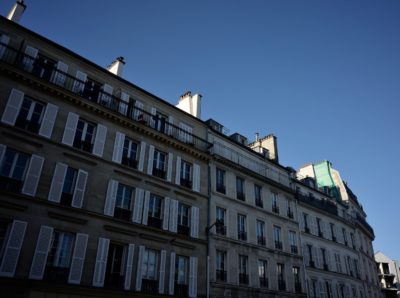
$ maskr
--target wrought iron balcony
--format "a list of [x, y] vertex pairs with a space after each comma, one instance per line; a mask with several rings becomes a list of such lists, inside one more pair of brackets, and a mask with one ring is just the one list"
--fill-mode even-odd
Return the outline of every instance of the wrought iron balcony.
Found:
[[2, 176], [0, 176], [0, 188], [1, 190], [13, 192], [18, 193], [21, 191], [23, 183], [23, 181], [8, 177]]
[[75, 139], [73, 143], [73, 147], [87, 152], [92, 152], [93, 144], [91, 142], [83, 140], [77, 139]]
[[153, 167], [153, 171], [152, 172], [153, 176], [163, 179], [167, 178], [166, 177], [166, 171], [162, 169], [159, 169], [155, 167]]
[[106, 288], [119, 289], [123, 289], [124, 285], [124, 277], [121, 273], [117, 272], [119, 273], [106, 273], [104, 281], [104, 285]]
[[295, 245], [291, 245], [291, 253], [296, 254], [298, 253], [298, 247]]
[[221, 184], [217, 184], [216, 186], [216, 190], [217, 192], [225, 194], [226, 192], [226, 190], [225, 185]]
[[277, 214], [279, 214], [279, 207], [275, 205], [273, 205], [272, 208], [272, 212], [273, 212]]
[[186, 284], [182, 284], [175, 282], [174, 289], [174, 297], [188, 297], [188, 285]]
[[158, 292], [158, 280], [154, 279], [142, 279], [141, 293], [142, 292], [148, 294], [157, 294]]
[[244, 273], [239, 273], [239, 283], [242, 284], [248, 284], [249, 282], [249, 275]]
[[130, 221], [131, 219], [131, 211], [127, 209], [116, 207], [115, 206], [114, 213], [114, 218], [120, 219], [126, 221]]
[[188, 179], [181, 178], [180, 181], [180, 185], [190, 189], [192, 188], [192, 181]]
[[265, 246], [266, 244], [266, 238], [263, 236], [257, 236], [257, 243], [260, 245]]
[[121, 162], [122, 164], [135, 169], [137, 168], [137, 160], [134, 158], [130, 158], [123, 156]]
[[216, 280], [219, 281], [226, 282], [227, 280], [227, 271], [223, 270], [216, 270]]
[[260, 287], [263, 288], [268, 288], [268, 278], [264, 277], [259, 277]]
[[286, 284], [284, 280], [278, 279], [278, 290], [281, 291], [285, 291], [286, 289]]
[[226, 235], [226, 231], [227, 227], [226, 226], [222, 224], [223, 225], [216, 225], [216, 232], [218, 235], [222, 235], [224, 236]]
[[68, 193], [62, 192], [60, 200], [60, 204], [67, 206], [71, 206], [73, 197], [73, 194], [72, 193]]
[[302, 202], [317, 208], [328, 212], [334, 215], [338, 215], [338, 211], [337, 207], [335, 203], [329, 200], [324, 200], [318, 199], [313, 196], [303, 194], [300, 192], [296, 192], [296, 199]]
[[256, 199], [255, 202], [256, 206], [263, 208], [263, 201], [260, 199]]
[[247, 233], [244, 231], [239, 231], [238, 234], [238, 239], [241, 240], [246, 241], [247, 239]]
[[310, 233], [310, 228], [307, 226], [305, 226], [304, 229], [305, 233], [311, 234]]
[[242, 192], [237, 192], [237, 199], [243, 201], [245, 201], [245, 194]]
[[31, 132], [34, 133], [38, 133], [40, 128], [40, 126], [38, 122], [36, 121], [30, 121], [26, 119], [18, 118], [16, 119], [15, 126]]
[[282, 250], [282, 242], [280, 241], [275, 241], [275, 249]]
[[185, 235], [187, 235], [188, 236], [190, 231], [189, 226], [182, 225], [178, 224], [178, 226], [177, 230], [178, 234]]
[[46, 266], [45, 271], [44, 279], [53, 282], [62, 283], [66, 283], [68, 279], [69, 271], [70, 268], [68, 267], [66, 268], [62, 267], [50, 266]]
[[149, 216], [148, 219], [148, 226], [156, 227], [157, 228], [161, 228], [162, 224], [162, 220], [160, 218]]

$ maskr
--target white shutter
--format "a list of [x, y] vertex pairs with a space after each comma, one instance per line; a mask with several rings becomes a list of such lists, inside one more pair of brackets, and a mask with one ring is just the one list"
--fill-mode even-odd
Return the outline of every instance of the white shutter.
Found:
[[6, 45], [8, 45], [10, 39], [9, 36], [8, 36], [4, 34], [1, 35], [0, 36], [0, 59], [2, 58], [6, 50]]
[[47, 138], [51, 138], [51, 136], [54, 125], [58, 111], [58, 106], [48, 103], [43, 117], [41, 126], [38, 134]]
[[38, 53], [38, 49], [34, 48], [30, 46], [27, 46], [25, 50], [25, 54], [23, 57], [23, 61], [24, 69], [29, 72], [31, 72], [33, 69], [33, 65]]
[[143, 202], [144, 190], [139, 188], [136, 188], [135, 191], [135, 198], [133, 214], [132, 220], [135, 224], [136, 223], [140, 224], [142, 220]]
[[96, 136], [93, 148], [93, 154], [97, 156], [102, 157], [103, 155], [104, 148], [107, 132], [107, 127], [101, 124], [98, 124], [97, 127], [96, 132]]
[[146, 143], [142, 141], [140, 144], [139, 161], [138, 165], [138, 169], [139, 171], [143, 171], [144, 166], [144, 162], [145, 154]]
[[159, 274], [159, 294], [163, 294], [164, 293], [165, 269], [166, 255], [166, 251], [162, 249], [161, 254]]
[[80, 284], [86, 252], [87, 245], [88, 239], [88, 234], [78, 233], [77, 232], [76, 237], [74, 251], [72, 257], [71, 266], [69, 274], [68, 282], [71, 284]]
[[163, 212], [163, 224], [162, 228], [165, 230], [168, 230], [169, 213], [170, 205], [170, 199], [169, 197], [165, 197], [164, 201]]
[[61, 198], [64, 182], [66, 174], [68, 167], [66, 164], [61, 163], [57, 163], [55, 169], [52, 180], [51, 186], [49, 191], [48, 200], [54, 202], [59, 203]]
[[104, 214], [109, 216], [113, 216], [114, 214], [115, 204], [118, 187], [118, 183], [116, 180], [110, 179], [108, 183], [108, 187], [107, 189], [105, 205], [104, 210]]
[[86, 185], [88, 174], [89, 173], [85, 171], [80, 169], [78, 172], [77, 178], [73, 195], [71, 206], [77, 208], [81, 208], [83, 203], [84, 196]]
[[24, 98], [24, 94], [22, 91], [13, 88], [9, 96], [8, 101], [2, 116], [1, 121], [2, 122], [6, 124], [14, 126], [22, 104]]
[[175, 252], [171, 252], [170, 261], [170, 265], [169, 282], [169, 295], [174, 295], [174, 291], [175, 275], [175, 262], [176, 254]]
[[155, 107], [152, 107], [151, 110], [150, 125], [151, 127], [155, 128], [155, 118], [157, 111]]
[[173, 155], [172, 153], [168, 153], [168, 157], [167, 170], [167, 181], [171, 182], [172, 176], [172, 167]]
[[124, 287], [125, 290], [130, 290], [131, 286], [132, 274], [133, 261], [134, 253], [134, 249], [135, 245], [133, 244], [129, 244], [128, 246], [128, 250], [127, 259], [125, 276]]
[[140, 118], [144, 116], [142, 111], [144, 106], [142, 102], [136, 100], [134, 106], [135, 106], [134, 115], [133, 113], [133, 118], [136, 120], [141, 120]]
[[173, 133], [173, 127], [174, 117], [170, 115], [169, 114], [168, 121], [168, 135], [172, 135]]
[[96, 260], [96, 261], [93, 278], [93, 286], [98, 287], [103, 287], [106, 268], [107, 262], [108, 252], [110, 240], [106, 238], [99, 238]]
[[197, 257], [190, 257], [189, 272], [189, 297], [197, 297], [197, 264], [198, 262]]
[[69, 111], [67, 121], [65, 127], [62, 143], [66, 145], [71, 146], [73, 145], [75, 135], [77, 126], [79, 119], [79, 115], [76, 114]]
[[58, 61], [56, 68], [56, 71], [54, 71], [53, 76], [51, 80], [53, 83], [59, 86], [64, 86], [66, 78], [66, 74], [68, 71], [68, 65], [62, 62], [63, 61]]
[[12, 277], [14, 276], [19, 257], [20, 252], [24, 239], [25, 231], [26, 233], [27, 222], [24, 221], [14, 220], [11, 227], [8, 237], [7, 242], [5, 245], [4, 253], [0, 267], [0, 276], [7, 277]]
[[142, 279], [142, 268], [143, 256], [145, 252], [145, 246], [139, 246], [139, 251], [137, 268], [136, 281], [136, 288], [135, 286], [136, 291], [141, 291]]
[[108, 84], [104, 84], [102, 90], [104, 92], [100, 92], [99, 95], [100, 104], [107, 105], [105, 106], [110, 106], [112, 100], [113, 88], [112, 86]]
[[122, 91], [121, 94], [120, 101], [118, 109], [119, 112], [124, 115], [127, 116], [128, 109], [130, 97], [127, 93]]
[[150, 144], [149, 149], [148, 161], [147, 168], [147, 173], [148, 175], [152, 175], [153, 166], [154, 152], [154, 147], [155, 146], [151, 145]]
[[192, 206], [191, 209], [191, 229], [190, 236], [194, 238], [198, 238], [199, 236], [199, 208], [197, 207]]
[[29, 277], [30, 279], [34, 279], [41, 280], [43, 277], [47, 259], [48, 253], [50, 246], [52, 238], [53, 232], [53, 228], [48, 226], [44, 226], [42, 225], [39, 233], [33, 258], [30, 270]]
[[148, 219], [149, 202], [150, 198], [150, 193], [149, 191], [145, 191], [145, 196], [143, 210], [142, 223], [143, 225], [147, 225]]
[[28, 168], [25, 179], [22, 189], [21, 193], [31, 196], [35, 196], [42, 169], [44, 161], [44, 158], [40, 156], [36, 155], [32, 155], [30, 159], [29, 167]]
[[113, 152], [112, 161], [120, 164], [121, 163], [124, 145], [125, 138], [125, 134], [122, 133], [117, 131], [116, 134], [115, 139]]
[[193, 191], [198, 192], [200, 192], [200, 166], [197, 164], [193, 164]]
[[176, 158], [176, 170], [175, 183], [178, 185], [180, 185], [181, 173], [181, 158], [182, 157], [178, 156]]
[[84, 88], [87, 78], [87, 74], [78, 70], [76, 74], [76, 79], [78, 80], [74, 80], [74, 85], [73, 83], [72, 91], [76, 93], [80, 93], [83, 92]]
[[177, 200], [171, 199], [170, 202], [169, 222], [169, 231], [172, 232], [177, 232], [178, 213], [178, 207], [179, 203]]

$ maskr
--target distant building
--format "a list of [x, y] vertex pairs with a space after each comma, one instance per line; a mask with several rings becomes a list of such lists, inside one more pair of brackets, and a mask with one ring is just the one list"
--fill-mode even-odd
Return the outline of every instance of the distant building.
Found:
[[382, 291], [387, 298], [400, 298], [400, 271], [399, 262], [391, 259], [385, 255], [381, 252], [376, 252], [375, 257], [376, 265], [378, 269], [378, 276], [380, 284]]

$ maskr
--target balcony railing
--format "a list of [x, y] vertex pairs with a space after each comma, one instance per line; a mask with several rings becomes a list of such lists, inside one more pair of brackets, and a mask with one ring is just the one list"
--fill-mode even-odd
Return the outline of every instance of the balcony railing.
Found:
[[248, 284], [249, 282], [249, 275], [244, 273], [239, 273], [239, 283], [242, 284]]
[[134, 158], [122, 157], [122, 161], [121, 162], [122, 164], [135, 169], [137, 168], [137, 160]]
[[309, 195], [305, 195], [297, 191], [296, 196], [297, 200], [320, 209], [328, 212], [334, 215], [338, 215], [338, 211], [337, 207], [335, 203], [328, 200], [321, 200]]
[[3, 190], [13, 192], [17, 192], [17, 193], [21, 191], [23, 183], [23, 181], [11, 178], [10, 177], [0, 176], [0, 189]]
[[300, 282], [295, 282], [295, 293], [301, 293], [302, 291], [302, 287]]
[[46, 266], [45, 270], [45, 274], [44, 279], [52, 282], [65, 283], [67, 282], [70, 268], [66, 268], [53, 266]]
[[310, 233], [310, 228], [307, 226], [305, 226], [304, 229], [305, 233], [311, 234]]
[[65, 206], [71, 206], [73, 197], [73, 193], [70, 193], [62, 192], [60, 200], [60, 204], [64, 205]]
[[226, 190], [225, 185], [219, 184], [216, 185], [216, 190], [217, 192], [225, 194], [226, 192]]
[[216, 280], [219, 281], [226, 282], [227, 280], [227, 271], [223, 270], [216, 270]]
[[266, 246], [264, 245], [266, 245], [266, 238], [263, 236], [257, 236], [257, 241], [258, 245]]
[[280, 241], [275, 241], [275, 249], [282, 250], [282, 242]]
[[223, 225], [216, 225], [216, 232], [218, 235], [222, 235], [224, 236], [226, 235], [226, 231], [227, 227]]
[[291, 245], [291, 253], [296, 254], [298, 253], [298, 247], [295, 245]]
[[256, 199], [255, 202], [256, 206], [263, 208], [263, 201], [260, 199]]
[[288, 208], [287, 214], [288, 218], [293, 219], [294, 217], [294, 216], [293, 212], [289, 209]]
[[238, 234], [238, 239], [241, 240], [246, 241], [247, 239], [247, 233], [244, 231], [239, 231]]
[[260, 287], [263, 288], [268, 288], [268, 278], [264, 277], [259, 277]]
[[119, 273], [106, 273], [106, 275], [104, 281], [104, 286], [108, 288], [117, 289], [123, 289], [124, 283], [124, 276]]
[[148, 226], [156, 227], [157, 228], [161, 228], [162, 222], [162, 220], [160, 218], [156, 217], [149, 216], [148, 219]]
[[81, 150], [88, 152], [92, 152], [93, 144], [90, 142], [78, 139], [75, 139], [73, 143], [73, 147], [74, 147]]
[[159, 169], [155, 167], [153, 167], [153, 171], [152, 172], [153, 176], [163, 179], [167, 178], [166, 177], [166, 171], [162, 169]]
[[315, 268], [315, 262], [312, 260], [310, 260], [309, 263], [309, 267], [314, 268]]
[[192, 188], [192, 181], [187, 179], [181, 178], [180, 181], [180, 185], [190, 189]]
[[282, 280], [278, 279], [278, 290], [281, 291], [285, 291], [286, 289], [286, 284], [284, 280]]
[[243, 201], [245, 201], [245, 194], [242, 192], [237, 192], [237, 199]]
[[189, 230], [190, 232], [189, 226], [182, 225], [178, 224], [178, 229], [177, 227], [178, 234], [185, 235], [189, 236], [187, 235], [189, 235]]
[[[44, 64], [40, 62], [44, 58], [35, 58], [26, 54], [21, 50], [15, 49], [5, 44], [0, 43], [0, 49], [4, 49], [3, 53], [0, 57], [0, 61], [15, 67], [55, 86], [62, 89], [74, 93], [84, 99], [93, 102], [117, 113], [122, 117], [126, 117], [132, 120], [147, 126], [179, 141], [203, 151], [208, 151], [212, 144], [201, 138], [169, 122], [164, 123], [166, 126], [160, 129], [160, 124], [156, 126], [157, 116], [135, 106], [134, 100], [125, 101], [118, 97], [103, 91], [101, 86], [99, 86], [90, 80], [86, 81], [81, 80], [57, 69], [54, 64]], [[46, 58], [41, 53], [42, 57]]]
[[157, 294], [158, 292], [158, 280], [148, 279], [142, 279], [141, 293], [142, 292], [148, 294]]
[[114, 218], [120, 219], [126, 221], [130, 221], [131, 219], [131, 210], [126, 209], [117, 207], [115, 207], [114, 212]]
[[174, 292], [174, 297], [188, 297], [188, 285], [186, 284], [180, 284], [176, 282], [175, 281]]
[[277, 214], [279, 214], [279, 207], [275, 205], [273, 205], [272, 208], [272, 212], [273, 212]]

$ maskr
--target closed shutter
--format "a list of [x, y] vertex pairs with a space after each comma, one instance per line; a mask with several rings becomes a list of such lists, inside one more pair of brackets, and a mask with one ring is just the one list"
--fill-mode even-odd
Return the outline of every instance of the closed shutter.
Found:
[[150, 198], [150, 192], [146, 190], [145, 195], [143, 210], [142, 223], [143, 225], [147, 225], [148, 219], [149, 202]]
[[169, 226], [169, 231], [172, 232], [177, 232], [178, 213], [178, 209], [179, 203], [177, 200], [171, 199], [170, 201]]
[[129, 94], [128, 94], [125, 92], [121, 92], [121, 96], [118, 109], [119, 113], [123, 114], [123, 115], [127, 116], [128, 112], [128, 110], [130, 98]]
[[136, 100], [134, 105], [135, 107], [134, 113], [133, 116], [134, 120], [140, 120], [144, 119], [143, 110], [144, 105], [143, 104], [142, 102]]
[[75, 187], [72, 200], [72, 207], [79, 208], [81, 208], [83, 203], [84, 196], [86, 185], [88, 174], [87, 172], [83, 170], [79, 170], [78, 173]]
[[73, 145], [75, 135], [77, 126], [79, 120], [79, 116], [77, 114], [70, 112], [69, 111], [67, 121], [65, 127], [62, 143], [66, 145], [71, 146]]
[[174, 295], [175, 274], [175, 264], [176, 254], [175, 252], [171, 252], [170, 261], [170, 265], [169, 282], [169, 290], [168, 294], [170, 295]]
[[172, 167], [173, 155], [172, 153], [168, 153], [168, 157], [167, 170], [167, 181], [171, 182], [172, 176]]
[[104, 84], [102, 89], [103, 89], [101, 93], [99, 95], [100, 104], [104, 105], [108, 107], [111, 105], [112, 96], [113, 92], [113, 88], [112, 86], [108, 84]]
[[172, 135], [173, 133], [173, 129], [174, 117], [170, 115], [168, 118], [168, 135]]
[[53, 83], [59, 86], [64, 86], [66, 78], [66, 75], [68, 71], [68, 65], [62, 62], [63, 61], [58, 61], [56, 68], [56, 70], [53, 74], [53, 76], [51, 80]]
[[110, 216], [114, 216], [115, 203], [116, 199], [117, 191], [118, 187], [118, 183], [116, 180], [110, 179], [108, 185], [104, 210], [104, 214]]
[[95, 266], [93, 280], [93, 286], [98, 287], [103, 287], [106, 268], [107, 262], [108, 252], [110, 240], [106, 238], [99, 238], [97, 253]]
[[189, 297], [197, 297], [197, 264], [198, 262], [197, 257], [190, 257], [189, 272]]
[[87, 74], [78, 70], [76, 74], [76, 80], [74, 80], [74, 85], [73, 83], [72, 91], [79, 94], [83, 92], [84, 88], [87, 78]]
[[[143, 171], [144, 167], [145, 151], [146, 147], [146, 143], [142, 141], [140, 144], [139, 161], [138, 165], [138, 169], [139, 171]], [[154, 150], [153, 153], [154, 155]]]
[[40, 135], [47, 138], [51, 138], [51, 136], [54, 125], [58, 111], [58, 106], [48, 103], [44, 114], [41, 126], [39, 131], [39, 135]]
[[2, 122], [6, 124], [14, 126], [21, 107], [24, 98], [24, 94], [22, 91], [13, 88], [9, 96], [8, 101], [2, 116], [1, 121]]
[[194, 164], [193, 167], [193, 191], [198, 192], [200, 192], [200, 166], [198, 164]]
[[165, 197], [164, 201], [163, 210], [163, 222], [162, 227], [164, 230], [168, 230], [169, 215], [170, 203], [170, 199], [169, 197]]
[[140, 224], [142, 220], [142, 216], [144, 195], [144, 190], [139, 188], [136, 188], [135, 191], [135, 198], [133, 214], [132, 220], [135, 224], [136, 223]]
[[87, 234], [77, 233], [76, 236], [74, 251], [72, 257], [71, 266], [69, 274], [68, 282], [71, 284], [80, 284], [81, 280], [84, 263], [85, 258], [88, 239], [88, 235]]
[[314, 235], [318, 235], [318, 231], [316, 223], [316, 217], [311, 215], [308, 217], [310, 218], [311, 228], [311, 233]]
[[40, 156], [36, 155], [32, 155], [30, 159], [30, 161], [25, 180], [22, 189], [21, 193], [31, 196], [35, 196], [42, 169], [44, 161], [44, 158]]
[[148, 161], [147, 168], [147, 173], [148, 175], [152, 175], [153, 166], [154, 152], [154, 147], [155, 146], [151, 145], [150, 144], [149, 149]]
[[5, 247], [3, 256], [2, 261], [0, 265], [0, 276], [7, 277], [12, 277], [14, 276], [19, 257], [20, 252], [24, 239], [25, 231], [26, 233], [27, 222], [24, 221], [14, 220], [11, 227]]
[[8, 44], [10, 39], [9, 36], [5, 35], [6, 34], [1, 34], [0, 37], [0, 59], [1, 59], [6, 51], [7, 48], [6, 47]]
[[191, 237], [196, 238], [198, 238], [199, 224], [199, 208], [197, 207], [192, 206], [191, 209], [191, 234], [190, 232]]
[[97, 127], [96, 132], [96, 136], [93, 148], [93, 154], [97, 156], [102, 157], [103, 155], [104, 148], [107, 132], [107, 127], [101, 124], [98, 124]]
[[178, 156], [176, 158], [176, 168], [175, 183], [178, 185], [180, 185], [181, 173], [181, 158], [182, 157]]
[[134, 250], [135, 245], [133, 244], [129, 244], [128, 249], [127, 259], [125, 276], [124, 285], [124, 289], [126, 290], [130, 290], [131, 287], [132, 273], [133, 264]]
[[51, 186], [49, 191], [48, 200], [54, 202], [59, 203], [61, 198], [64, 182], [66, 174], [68, 167], [66, 164], [61, 163], [57, 163], [55, 169], [52, 180]]
[[116, 132], [116, 133], [113, 152], [112, 161], [120, 164], [122, 160], [123, 148], [124, 148], [125, 134], [118, 132]]
[[136, 288], [135, 286], [136, 291], [141, 291], [142, 279], [142, 267], [143, 257], [145, 250], [145, 246], [139, 246], [139, 251], [137, 267], [136, 282]]
[[38, 49], [34, 48], [30, 46], [27, 46], [25, 50], [25, 54], [23, 57], [23, 62], [24, 68], [27, 72], [31, 72], [33, 69], [33, 65], [36, 58], [38, 54]]
[[53, 228], [48, 226], [43, 226], [42, 224], [39, 234], [36, 245], [35, 251], [30, 269], [29, 278], [39, 280], [43, 279], [44, 272], [46, 264], [48, 253], [50, 246], [52, 238], [53, 232]]
[[150, 126], [154, 128], [155, 128], [155, 119], [157, 111], [155, 107], [152, 107], [150, 112], [151, 112], [150, 122]]
[[164, 292], [165, 274], [166, 253], [166, 252], [167, 251], [163, 250], [161, 252], [159, 276], [159, 294], [163, 294]]

